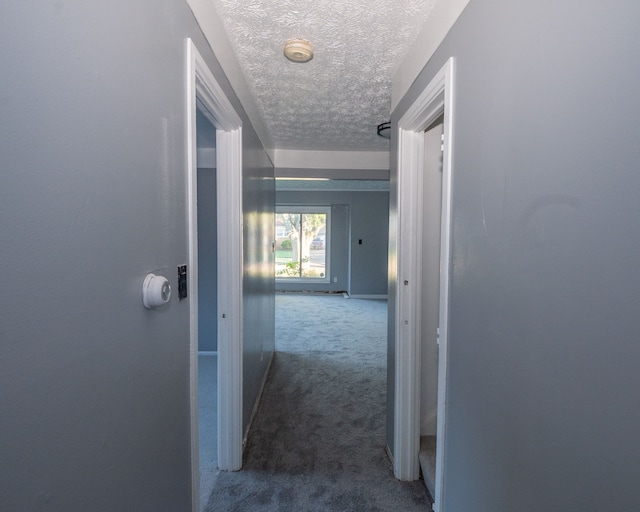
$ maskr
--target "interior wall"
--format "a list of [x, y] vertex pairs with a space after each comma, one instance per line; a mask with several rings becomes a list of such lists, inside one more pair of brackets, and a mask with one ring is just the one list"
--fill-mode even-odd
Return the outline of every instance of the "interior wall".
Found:
[[[595, 510], [626, 511], [640, 509], [640, 497], [632, 484], [638, 475], [640, 415], [636, 414], [640, 386], [638, 328], [640, 274], [637, 270], [640, 224], [638, 200], [640, 148], [633, 135], [640, 132], [639, 105], [640, 69], [631, 63], [637, 61], [639, 5], [635, 2], [564, 1], [514, 2], [503, 0], [473, 0], [392, 115], [394, 125], [451, 55], [455, 58], [455, 76], [452, 205], [452, 253], [450, 301], [449, 361], [443, 510], [481, 512]], [[391, 140], [391, 197], [397, 189], [397, 141]], [[391, 328], [389, 359], [393, 361], [394, 332]]]
[[275, 183], [273, 165], [257, 137], [246, 123], [243, 127], [243, 210], [244, 214], [243, 247], [244, 274], [243, 281], [243, 431], [246, 432], [273, 353], [275, 349], [275, 257], [271, 247], [275, 237]]
[[204, 167], [215, 162], [201, 162], [202, 149], [210, 149], [215, 148], [215, 127], [198, 110], [196, 121], [198, 156], [197, 180], [198, 264], [198, 351], [217, 351], [217, 330], [218, 326], [217, 301], [218, 282], [217, 277], [217, 225], [216, 168]]
[[275, 284], [278, 290], [289, 291], [346, 291], [353, 295], [387, 295], [387, 286], [388, 192], [347, 192], [277, 191], [275, 200], [278, 205], [296, 205], [331, 206], [331, 244], [330, 283], [290, 283], [279, 281]]
[[351, 266], [350, 295], [354, 296], [363, 295], [374, 295], [387, 296], [388, 221], [389, 203], [389, 192], [354, 192], [352, 196], [351, 209]]
[[217, 230], [216, 169], [198, 167], [197, 172], [198, 204], [198, 339], [198, 351], [217, 351], [217, 330], [218, 326], [217, 301]]
[[[269, 267], [272, 232], [273, 174], [263, 149], [185, 3], [172, 1], [51, 2], [40, 5], [12, 0], [3, 4], [3, 29], [0, 34], [3, 71], [0, 80], [0, 166], [4, 171], [0, 195], [0, 257], [5, 289], [14, 291], [0, 295], [0, 370], [1, 506], [2, 510], [93, 511], [136, 510], [174, 511], [190, 509], [192, 492], [190, 477], [189, 324], [188, 301], [177, 301], [177, 266], [188, 261], [186, 183], [185, 38], [191, 37], [242, 117], [246, 189], [256, 191], [245, 199], [245, 228], [248, 238], [260, 240], [254, 251], [262, 269]], [[245, 313], [261, 333], [263, 350], [273, 349], [273, 281], [267, 270], [245, 275]], [[149, 271], [167, 276], [174, 291], [170, 303], [157, 311], [145, 310], [141, 300], [142, 281]], [[266, 366], [257, 363], [245, 365], [245, 391], [251, 395]], [[247, 329], [247, 349], [253, 350], [253, 331]], [[262, 176], [261, 189], [252, 186], [256, 176]]]

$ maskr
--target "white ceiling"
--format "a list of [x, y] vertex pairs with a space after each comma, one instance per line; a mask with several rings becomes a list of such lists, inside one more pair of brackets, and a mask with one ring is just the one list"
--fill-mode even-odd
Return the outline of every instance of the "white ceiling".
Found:
[[[428, 18], [436, 0], [211, 0], [221, 20], [254, 100], [275, 147], [279, 149], [334, 151], [388, 151], [388, 141], [376, 136], [376, 125], [389, 120], [391, 101], [391, 79], [395, 69], [405, 56]], [[315, 56], [310, 62], [303, 64], [290, 62], [282, 55], [285, 41], [297, 37], [309, 40], [314, 46]]]
[[366, 191], [389, 191], [389, 180], [349, 179], [338, 179], [334, 180], [328, 179], [281, 179], [276, 179], [276, 191], [304, 191], [327, 192], [333, 192], [340, 191], [351, 192], [355, 191], [359, 192]]

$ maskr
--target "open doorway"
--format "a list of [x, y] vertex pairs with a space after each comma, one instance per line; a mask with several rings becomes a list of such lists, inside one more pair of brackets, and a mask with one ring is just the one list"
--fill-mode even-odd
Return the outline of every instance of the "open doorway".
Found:
[[213, 488], [218, 470], [217, 443], [218, 432], [217, 425], [218, 355], [217, 258], [217, 211], [216, 188], [216, 129], [199, 109], [196, 115], [197, 169], [198, 297], [198, 410], [199, 469], [200, 481], [200, 500], [201, 510], [205, 506]]
[[[397, 198], [398, 276], [394, 322], [395, 346], [394, 419], [394, 473], [400, 480], [413, 480], [419, 477], [419, 456], [421, 427], [432, 434], [435, 423], [435, 467], [433, 488], [434, 512], [441, 512], [443, 504], [447, 391], [450, 257], [451, 229], [451, 195], [452, 185], [454, 59], [450, 58], [398, 122], [398, 194]], [[437, 352], [436, 407], [433, 410], [433, 356]], [[422, 382], [425, 378], [430, 380], [429, 405], [422, 404]], [[425, 338], [429, 340], [429, 366], [423, 367], [422, 351], [427, 350], [423, 343], [423, 326]], [[438, 192], [440, 196], [439, 211], [434, 213], [428, 209], [436, 204], [427, 205]], [[426, 156], [430, 144], [434, 144], [436, 157], [431, 159]], [[441, 182], [432, 174], [439, 168], [438, 161], [441, 153]], [[436, 280], [438, 290], [436, 296], [431, 283]], [[425, 245], [436, 245], [425, 253]], [[423, 317], [427, 309], [430, 314], [429, 318]], [[431, 255], [432, 248], [440, 257]], [[435, 233], [439, 223], [439, 238]], [[424, 281], [426, 274], [431, 281]], [[429, 257], [429, 266], [424, 264]], [[438, 269], [436, 278], [436, 260]]]
[[204, 116], [215, 130], [215, 234], [216, 286], [215, 325], [217, 345], [217, 445], [217, 464], [219, 469], [232, 471], [240, 469], [242, 464], [242, 279], [243, 275], [242, 224], [242, 121], [211, 72], [206, 62], [191, 40], [186, 40], [186, 52], [187, 182], [188, 264], [184, 270], [187, 274], [185, 295], [189, 302], [191, 446], [192, 511], [201, 509], [199, 400], [200, 300], [205, 300], [199, 289], [199, 215], [205, 214], [198, 206], [198, 161], [197, 121], [198, 115]]
[[438, 334], [440, 303], [440, 275], [442, 188], [442, 145], [444, 122], [444, 117], [440, 116], [432, 125], [425, 130], [424, 139], [423, 207], [422, 246], [421, 332], [420, 337], [421, 348], [420, 395], [420, 445], [419, 460], [425, 484], [432, 497], [435, 497], [437, 428], [438, 372]]

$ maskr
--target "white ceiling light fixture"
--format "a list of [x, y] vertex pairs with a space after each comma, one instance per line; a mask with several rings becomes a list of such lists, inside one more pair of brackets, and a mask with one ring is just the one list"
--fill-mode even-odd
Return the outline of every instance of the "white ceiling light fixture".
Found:
[[286, 42], [284, 48], [284, 55], [291, 61], [299, 63], [304, 63], [310, 61], [313, 57], [313, 47], [310, 42], [303, 39], [295, 38], [297, 39], [292, 39]]

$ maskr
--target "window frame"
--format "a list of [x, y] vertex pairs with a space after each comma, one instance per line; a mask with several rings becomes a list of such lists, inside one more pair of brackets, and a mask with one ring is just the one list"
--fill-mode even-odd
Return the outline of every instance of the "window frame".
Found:
[[314, 277], [301, 277], [281, 276], [275, 275], [276, 282], [289, 283], [297, 282], [302, 283], [330, 284], [331, 280], [330, 268], [331, 242], [331, 206], [287, 205], [277, 205], [275, 211], [276, 215], [281, 213], [296, 214], [322, 214], [326, 215], [325, 235], [324, 251], [325, 249], [325, 276], [316, 278]]

